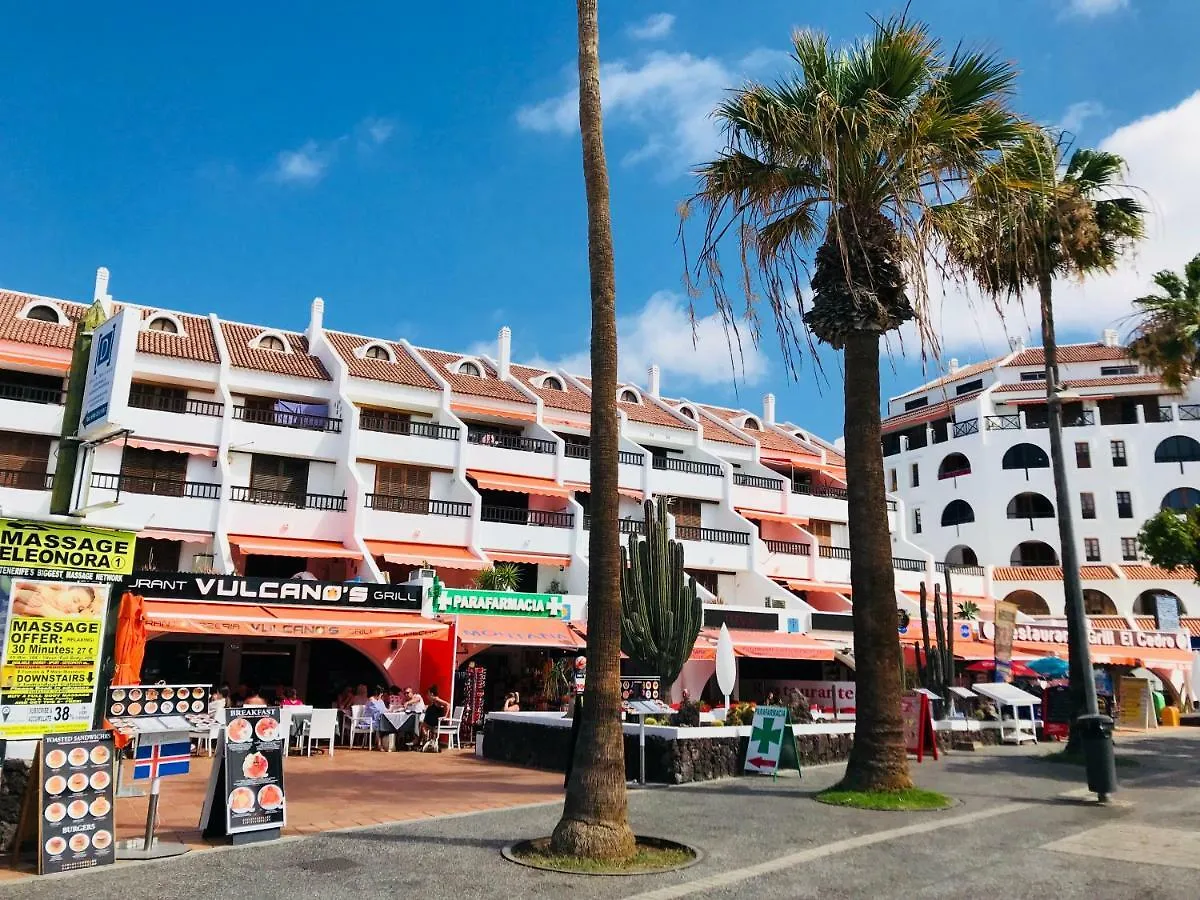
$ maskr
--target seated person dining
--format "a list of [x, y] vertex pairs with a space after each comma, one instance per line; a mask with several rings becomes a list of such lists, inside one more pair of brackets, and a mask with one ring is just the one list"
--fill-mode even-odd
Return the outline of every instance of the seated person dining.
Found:
[[438, 724], [440, 719], [450, 714], [450, 704], [439, 696], [439, 691], [437, 685], [431, 685], [427, 692], [429, 699], [424, 711], [422, 726], [422, 751], [438, 752], [440, 747], [437, 735]]

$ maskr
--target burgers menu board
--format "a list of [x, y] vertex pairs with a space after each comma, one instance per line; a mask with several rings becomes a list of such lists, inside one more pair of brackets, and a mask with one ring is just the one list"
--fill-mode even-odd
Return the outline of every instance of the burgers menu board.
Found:
[[113, 769], [114, 741], [109, 731], [94, 731], [66, 735], [47, 735], [42, 742], [39, 770], [38, 845], [39, 874], [48, 874], [114, 863]]
[[285, 804], [283, 770], [284, 742], [289, 739], [280, 721], [280, 709], [276, 707], [244, 707], [229, 712], [224, 734], [224, 748], [226, 833], [230, 835], [243, 832], [282, 828], [285, 823]]

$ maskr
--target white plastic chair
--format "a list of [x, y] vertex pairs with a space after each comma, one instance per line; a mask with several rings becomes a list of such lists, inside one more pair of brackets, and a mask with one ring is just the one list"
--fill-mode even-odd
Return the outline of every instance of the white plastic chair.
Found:
[[355, 737], [360, 734], [365, 736], [364, 747], [370, 750], [376, 735], [376, 730], [374, 721], [366, 716], [365, 712], [366, 708], [364, 705], [356, 705], [351, 708], [351, 718], [349, 732], [349, 747], [353, 748], [355, 744]]
[[311, 705], [298, 705], [285, 708], [289, 711], [289, 715], [294, 721], [298, 717], [304, 717], [299, 719], [300, 726], [293, 738], [296, 751], [301, 751], [305, 739], [305, 735], [309, 726], [309, 718], [314, 709]]
[[283, 736], [283, 753], [285, 757], [289, 754], [290, 742], [290, 729], [291, 725], [292, 707], [280, 707], [279, 734]]
[[326, 740], [329, 744], [329, 755], [332, 759], [334, 752], [335, 737], [337, 728], [338, 709], [314, 709], [305, 734], [305, 740], [307, 748], [307, 755], [312, 756], [312, 741]]
[[465, 709], [462, 705], [453, 708], [451, 717], [441, 717], [438, 722], [436, 740], [439, 744], [443, 737], [447, 737], [447, 749], [461, 748], [460, 734], [461, 724]]

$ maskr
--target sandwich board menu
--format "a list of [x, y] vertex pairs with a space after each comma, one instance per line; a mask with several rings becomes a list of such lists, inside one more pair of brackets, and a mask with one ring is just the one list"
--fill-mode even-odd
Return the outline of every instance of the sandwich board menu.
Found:
[[92, 725], [109, 592], [108, 585], [14, 579], [0, 576], [0, 682], [0, 739], [32, 740], [47, 734], [61, 734], [84, 731]]
[[926, 753], [930, 754], [934, 760], [940, 759], [933, 724], [929, 695], [915, 691], [906, 691], [901, 698], [901, 712], [906, 749], [908, 753], [916, 754], [918, 762], [922, 762]]
[[[50, 874], [111, 864], [115, 861], [113, 798], [114, 741], [110, 731], [92, 731], [66, 735], [47, 735], [41, 742], [26, 795], [22, 824], [14, 842], [14, 852], [36, 831], [38, 874]], [[30, 819], [37, 818], [36, 830]]]
[[280, 708], [263, 706], [229, 710], [227, 723], [221, 732], [218, 750], [220, 764], [213, 769], [200, 822], [206, 837], [230, 836], [235, 844], [278, 837], [286, 821], [284, 785], [284, 742], [289, 739], [280, 721]]

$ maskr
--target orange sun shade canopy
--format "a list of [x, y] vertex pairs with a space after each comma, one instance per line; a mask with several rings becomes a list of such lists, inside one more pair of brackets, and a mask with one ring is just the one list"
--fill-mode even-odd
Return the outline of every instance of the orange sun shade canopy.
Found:
[[515, 492], [542, 496], [569, 497], [573, 490], [572, 486], [560, 484], [552, 480], [527, 476], [472, 470], [466, 473], [476, 481], [479, 487], [483, 489]]
[[469, 570], [484, 569], [488, 564], [487, 560], [474, 556], [468, 548], [456, 546], [367, 540], [367, 546], [372, 555], [382, 557], [385, 561], [400, 565], [422, 565], [427, 563], [433, 567]]
[[565, 556], [545, 553], [525, 552], [516, 552], [500, 550], [485, 550], [484, 554], [493, 561], [536, 564], [563, 567], [570, 566], [570, 556]]
[[[737, 629], [729, 629], [736, 656], [747, 658], [810, 660], [835, 660], [834, 647], [803, 634], [775, 632], [761, 632]], [[715, 646], [720, 632], [712, 629], [703, 629], [701, 634]]]
[[304, 558], [334, 558], [361, 559], [363, 554], [332, 541], [326, 541], [241, 535], [229, 535], [229, 542], [245, 555], [271, 555]]
[[534, 647], [576, 650], [586, 646], [585, 640], [564, 621], [552, 619], [535, 619], [524, 617], [485, 616], [459, 615], [457, 619], [457, 636], [465, 644]]
[[144, 449], [187, 454], [212, 458], [217, 457], [217, 448], [215, 447], [141, 438], [131, 436], [126, 439], [128, 446]]
[[166, 601], [148, 599], [145, 604], [146, 630], [151, 633], [179, 633], [274, 637], [329, 638], [345, 640], [363, 640], [396, 638], [447, 639], [449, 629], [446, 624], [425, 619], [417, 615], [386, 611], [291, 607], [245, 604]]

